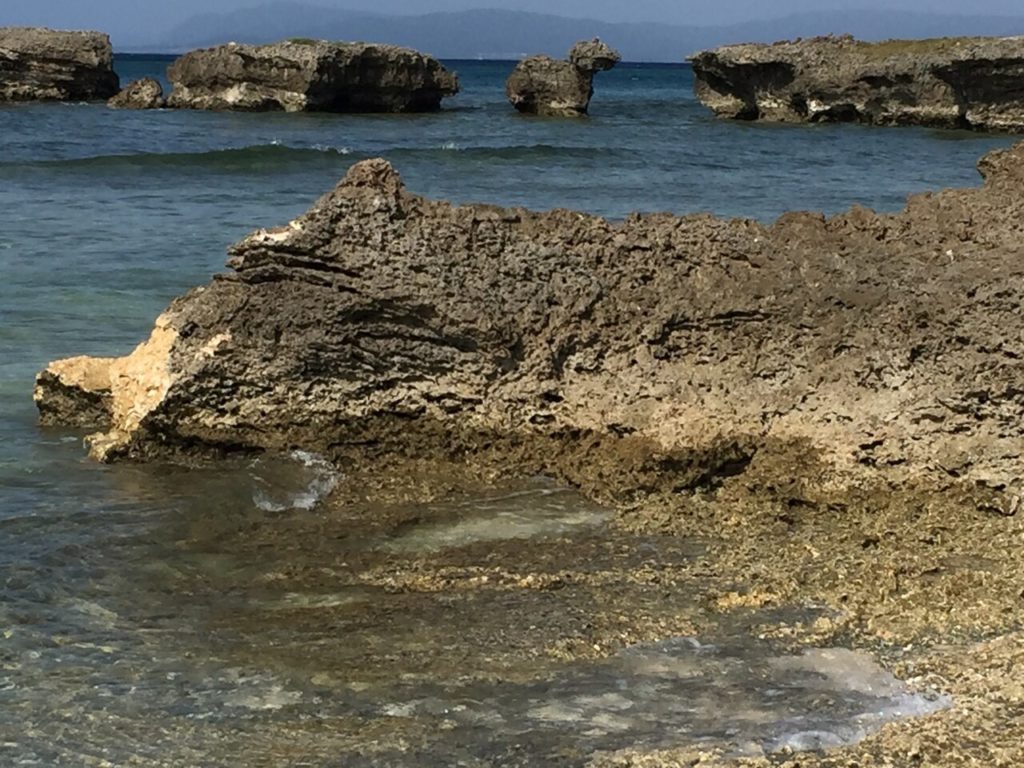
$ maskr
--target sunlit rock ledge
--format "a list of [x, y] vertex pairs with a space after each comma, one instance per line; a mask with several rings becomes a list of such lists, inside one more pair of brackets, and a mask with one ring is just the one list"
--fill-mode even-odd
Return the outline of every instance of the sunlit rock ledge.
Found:
[[1024, 292], [1024, 143], [981, 159], [982, 187], [913, 196], [900, 214], [880, 215], [859, 207], [830, 219], [814, 213], [789, 213], [770, 226], [709, 216], [635, 215], [620, 224], [566, 209], [545, 213], [429, 200], [411, 193], [385, 160], [363, 161], [305, 214], [281, 228], [255, 232], [230, 248], [229, 272], [173, 301], [147, 341], [121, 360], [78, 358], [52, 364], [38, 378], [35, 397], [45, 424], [94, 425], [91, 454], [102, 461], [185, 453], [300, 448], [355, 462], [388, 455], [470, 460], [487, 452], [497, 463], [518, 461], [585, 486], [600, 483], [621, 490], [703, 487], [755, 468], [833, 488], [863, 480], [977, 488], [1003, 510], [1015, 503], [1024, 432], [1024, 343], [1019, 316]]
[[701, 52], [692, 57], [696, 96], [719, 117], [777, 122], [858, 122], [877, 125], [911, 125], [991, 131], [1024, 132], [1024, 37], [988, 38], [945, 38], [930, 40], [891, 40], [879, 43], [860, 42], [849, 36], [830, 36], [770, 44], [738, 44]]

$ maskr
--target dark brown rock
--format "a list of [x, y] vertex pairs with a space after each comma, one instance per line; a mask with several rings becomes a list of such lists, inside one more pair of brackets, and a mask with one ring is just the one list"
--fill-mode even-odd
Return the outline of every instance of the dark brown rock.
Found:
[[107, 102], [109, 107], [124, 109], [159, 109], [164, 107], [166, 103], [163, 94], [162, 86], [156, 79], [146, 77], [132, 82]]
[[817, 38], [765, 45], [755, 44], [731, 45], [692, 56], [696, 96], [722, 118], [784, 122], [859, 122], [877, 125], [910, 125], [1012, 132], [1024, 131], [1024, 38], [955, 38], [867, 43], [846, 36]]
[[[94, 456], [105, 459], [189, 451], [304, 447], [353, 462], [384, 455], [467, 457], [504, 444], [499, 456], [534, 457], [537, 467], [581, 482], [645, 489], [701, 486], [750, 466], [814, 467], [812, 483], [837, 486], [866, 476], [891, 484], [910, 479], [1010, 489], [1017, 481], [1024, 442], [1024, 349], [1020, 336], [1020, 308], [1024, 300], [1024, 143], [983, 159], [984, 187], [915, 196], [899, 214], [880, 215], [859, 207], [831, 219], [808, 213], [787, 214], [772, 226], [706, 216], [636, 215], [619, 224], [567, 210], [546, 213], [430, 201], [408, 192], [393, 169], [381, 159], [360, 163], [306, 214], [282, 228], [258, 231], [231, 248], [230, 272], [174, 301], [147, 342], [127, 358], [94, 364], [110, 370], [91, 391], [109, 398], [111, 428], [92, 440]], [[36, 400], [44, 413], [77, 382], [81, 360], [54, 364], [40, 377]], [[621, 472], [594, 474], [598, 455], [621, 457]]]
[[293, 40], [262, 46], [230, 44], [188, 53], [175, 61], [167, 72], [173, 88], [168, 104], [172, 107], [213, 110], [367, 112], [419, 112], [439, 109], [443, 98], [458, 93], [458, 78], [433, 58], [410, 49], [387, 45]]
[[557, 60], [547, 56], [532, 56], [521, 61], [507, 80], [506, 93], [509, 100], [517, 110], [523, 113], [547, 116], [573, 117], [586, 115], [593, 92], [593, 78], [596, 72], [611, 69], [620, 59], [621, 55], [597, 39], [578, 43], [571, 49], [568, 60]]
[[75, 31], [60, 31], [42, 28], [0, 27], [0, 101], [65, 100], [86, 100], [107, 99], [118, 92], [119, 80], [112, 67], [113, 57], [109, 36], [97, 32]]

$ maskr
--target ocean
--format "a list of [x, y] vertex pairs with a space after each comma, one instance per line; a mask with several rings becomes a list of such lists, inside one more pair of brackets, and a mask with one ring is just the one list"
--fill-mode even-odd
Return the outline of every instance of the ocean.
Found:
[[[297, 737], [274, 717], [306, 723], [324, 709], [324, 693], [305, 690], [279, 668], [263, 668], [251, 652], [242, 663], [216, 627], [226, 614], [251, 612], [259, 576], [296, 554], [236, 549], [236, 533], [251, 525], [274, 525], [281, 514], [316, 515], [308, 490], [331, 486], [315, 459], [296, 457], [290, 479], [271, 483], [284, 502], [264, 503], [267, 482], [251, 464], [192, 471], [167, 467], [99, 466], [85, 459], [80, 434], [38, 427], [32, 399], [33, 377], [51, 360], [78, 354], [122, 356], [148, 335], [153, 320], [172, 298], [223, 269], [226, 247], [257, 227], [281, 225], [308, 208], [358, 160], [382, 155], [394, 164], [412, 191], [431, 197], [547, 209], [565, 206], [618, 220], [634, 211], [704, 212], [769, 221], [788, 210], [805, 209], [836, 213], [855, 203], [895, 212], [913, 192], [980, 183], [974, 164], [984, 152], [1011, 144], [1011, 138], [919, 129], [874, 129], [858, 126], [779, 126], [718, 122], [692, 96], [692, 73], [686, 65], [628, 65], [598, 76], [589, 120], [529, 119], [516, 114], [504, 99], [504, 81], [513, 63], [457, 61], [464, 91], [437, 114], [399, 116], [207, 113], [183, 111], [119, 112], [98, 104], [41, 104], [0, 106], [0, 586], [0, 765], [238, 765], [239, 743], [272, 752], [274, 733]], [[124, 82], [143, 75], [162, 77], [169, 58], [120, 55], [115, 65]], [[246, 648], [290, 644], [286, 629], [273, 622], [244, 636]], [[555, 517], [576, 520], [583, 501], [569, 499]], [[307, 754], [287, 765], [343, 765]], [[331, 717], [368, 717], [363, 703]]]

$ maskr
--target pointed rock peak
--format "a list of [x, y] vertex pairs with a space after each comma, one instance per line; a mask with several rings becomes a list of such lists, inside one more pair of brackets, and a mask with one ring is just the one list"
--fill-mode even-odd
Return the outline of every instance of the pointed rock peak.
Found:
[[374, 158], [362, 161], [352, 166], [342, 181], [341, 186], [346, 187], [369, 187], [392, 193], [404, 190], [404, 181], [388, 160], [381, 158]]

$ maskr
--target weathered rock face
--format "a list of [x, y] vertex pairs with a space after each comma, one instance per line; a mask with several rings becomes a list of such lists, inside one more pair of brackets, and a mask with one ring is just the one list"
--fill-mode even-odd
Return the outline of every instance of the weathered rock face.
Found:
[[413, 112], [437, 110], [444, 97], [456, 94], [459, 89], [457, 77], [433, 58], [410, 49], [393, 46], [359, 43], [333, 43], [321, 41], [287, 41], [270, 45], [254, 46], [230, 44], [188, 53], [172, 63], [167, 72], [173, 88], [168, 104], [172, 107], [214, 110], [368, 112]]
[[506, 82], [506, 93], [510, 102], [519, 112], [547, 116], [582, 116], [586, 114], [593, 94], [593, 77], [596, 72], [611, 69], [620, 59], [621, 55], [597, 39], [578, 43], [571, 49], [568, 60], [557, 60], [547, 56], [535, 56], [524, 59], [516, 67]]
[[36, 397], [44, 422], [80, 424], [89, 417], [104, 431], [90, 440], [99, 460], [205, 450], [306, 448], [353, 461], [381, 455], [461, 456], [506, 443], [539, 459], [538, 468], [578, 479], [594, 475], [591, 453], [612, 446], [646, 472], [644, 483], [699, 484], [781, 455], [802, 457], [783, 466], [839, 487], [860, 477], [1015, 487], [1024, 446], [1024, 339], [1020, 322], [1024, 283], [1024, 143], [981, 160], [985, 187], [913, 197], [902, 213], [882, 216], [860, 208], [829, 219], [810, 213], [787, 214], [772, 226], [705, 216], [635, 215], [620, 225], [566, 210], [547, 213], [431, 201], [412, 195], [384, 160], [361, 162], [306, 214], [281, 229], [258, 231], [231, 248], [230, 272], [176, 300], [159, 320], [151, 338], [130, 356], [112, 361], [79, 358], [54, 364], [39, 376]]
[[0, 27], [0, 101], [63, 100], [84, 100], [107, 99], [118, 92], [119, 80], [112, 67], [113, 59], [112, 47], [108, 36], [97, 32], [73, 31], [59, 31], [42, 28]]
[[166, 103], [163, 94], [162, 86], [156, 79], [146, 77], [132, 82], [107, 102], [109, 107], [124, 109], [159, 109], [164, 107]]
[[787, 122], [854, 121], [877, 125], [910, 125], [1015, 132], [1024, 131], [1024, 38], [953, 38], [934, 40], [865, 43], [846, 36], [817, 38], [769, 45], [731, 45], [698, 54], [691, 59], [696, 77], [695, 90], [699, 99], [722, 118]]

